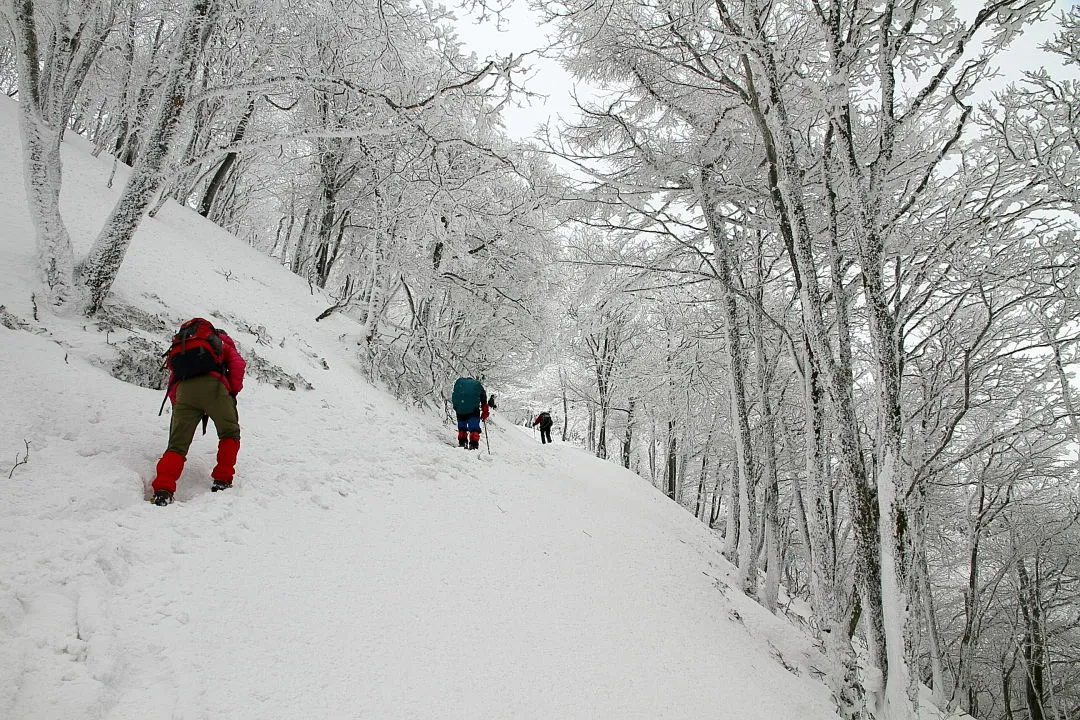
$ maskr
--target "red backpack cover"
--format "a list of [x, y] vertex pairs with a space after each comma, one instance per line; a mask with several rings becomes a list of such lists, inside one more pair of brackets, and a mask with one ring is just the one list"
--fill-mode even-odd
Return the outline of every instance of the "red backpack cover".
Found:
[[224, 348], [222, 340], [217, 331], [209, 321], [202, 318], [194, 318], [182, 324], [173, 338], [171, 346], [166, 355], [165, 365], [172, 371], [175, 382], [215, 372], [222, 373], [224, 366]]

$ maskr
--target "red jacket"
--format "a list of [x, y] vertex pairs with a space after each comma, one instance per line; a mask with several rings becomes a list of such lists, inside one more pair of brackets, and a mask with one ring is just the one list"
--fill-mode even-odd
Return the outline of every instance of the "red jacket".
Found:
[[[213, 372], [209, 374], [221, 380], [232, 395], [238, 394], [242, 389], [246, 366], [246, 362], [239, 353], [232, 339], [222, 330], [217, 331], [222, 341], [224, 357], [224, 373]], [[177, 383], [175, 382], [173, 373], [170, 371], [168, 396], [171, 402], [175, 404]]]

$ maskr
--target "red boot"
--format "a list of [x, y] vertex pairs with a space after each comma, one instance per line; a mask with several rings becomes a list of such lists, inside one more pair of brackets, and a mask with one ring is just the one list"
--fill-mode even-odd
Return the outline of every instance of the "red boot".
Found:
[[166, 451], [158, 462], [156, 468], [156, 475], [152, 485], [154, 490], [165, 490], [170, 493], [175, 493], [177, 481], [181, 474], [186, 460], [185, 456], [173, 451]]
[[212, 478], [218, 483], [231, 484], [235, 471], [235, 465], [240, 445], [239, 439], [226, 438], [219, 440], [216, 459], [217, 463], [211, 474]]

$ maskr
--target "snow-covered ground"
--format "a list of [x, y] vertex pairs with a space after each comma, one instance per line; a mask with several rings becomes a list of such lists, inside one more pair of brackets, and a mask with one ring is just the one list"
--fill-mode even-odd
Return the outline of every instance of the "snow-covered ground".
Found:
[[[241, 348], [308, 380], [315, 389], [290, 391], [250, 380], [238, 399], [243, 437], [235, 489], [209, 493], [215, 435], [196, 436], [174, 505], [162, 509], [144, 501], [144, 487], [167, 440], [168, 412], [158, 417], [161, 393], [116, 380], [106, 370], [128, 330], [103, 331], [81, 319], [33, 318], [33, 233], [25, 206], [14, 104], [0, 103], [0, 304], [26, 328], [0, 328], [0, 719], [383, 718], [737, 718], [741, 720], [815, 720], [835, 717], [827, 690], [816, 676], [824, 664], [806, 636], [732, 589], [732, 568], [721, 558], [719, 539], [639, 477], [560, 442], [545, 447], [494, 413], [488, 455], [452, 448], [454, 433], [440, 416], [403, 406], [364, 380], [346, 338], [358, 328], [344, 317], [312, 321], [330, 303], [271, 260], [174, 203], [142, 225], [113, 291], [122, 302], [171, 322], [194, 316], [210, 317], [231, 333]], [[111, 165], [74, 138], [65, 150], [64, 210], [77, 246], [84, 253], [118, 192], [104, 186]]]

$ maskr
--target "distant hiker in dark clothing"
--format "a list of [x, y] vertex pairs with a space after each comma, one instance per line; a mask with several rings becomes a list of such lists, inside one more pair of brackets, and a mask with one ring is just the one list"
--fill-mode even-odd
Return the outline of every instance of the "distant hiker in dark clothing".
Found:
[[459, 447], [475, 450], [479, 448], [479, 441], [481, 433], [481, 421], [486, 420], [489, 413], [488, 397], [485, 389], [478, 379], [472, 378], [458, 378], [455, 383], [452, 395], [452, 402], [457, 416], [458, 430], [458, 443]]
[[246, 364], [228, 335], [205, 319], [196, 318], [182, 324], [166, 356], [166, 366], [170, 371], [167, 394], [173, 405], [167, 449], [157, 464], [153, 484], [155, 504], [163, 506], [172, 502], [178, 479], [182, 472], [188, 450], [200, 421], [212, 420], [219, 438], [215, 466], [211, 473], [213, 483], [211, 490], [216, 492], [231, 487], [240, 441], [236, 396], [242, 390]]
[[496, 400], [496, 396], [492, 393], [488, 398], [488, 406], [491, 411], [497, 409]]
[[533, 426], [539, 425], [542, 443], [543, 444], [551, 443], [551, 429], [553, 422], [549, 411], [544, 411], [532, 422]]

